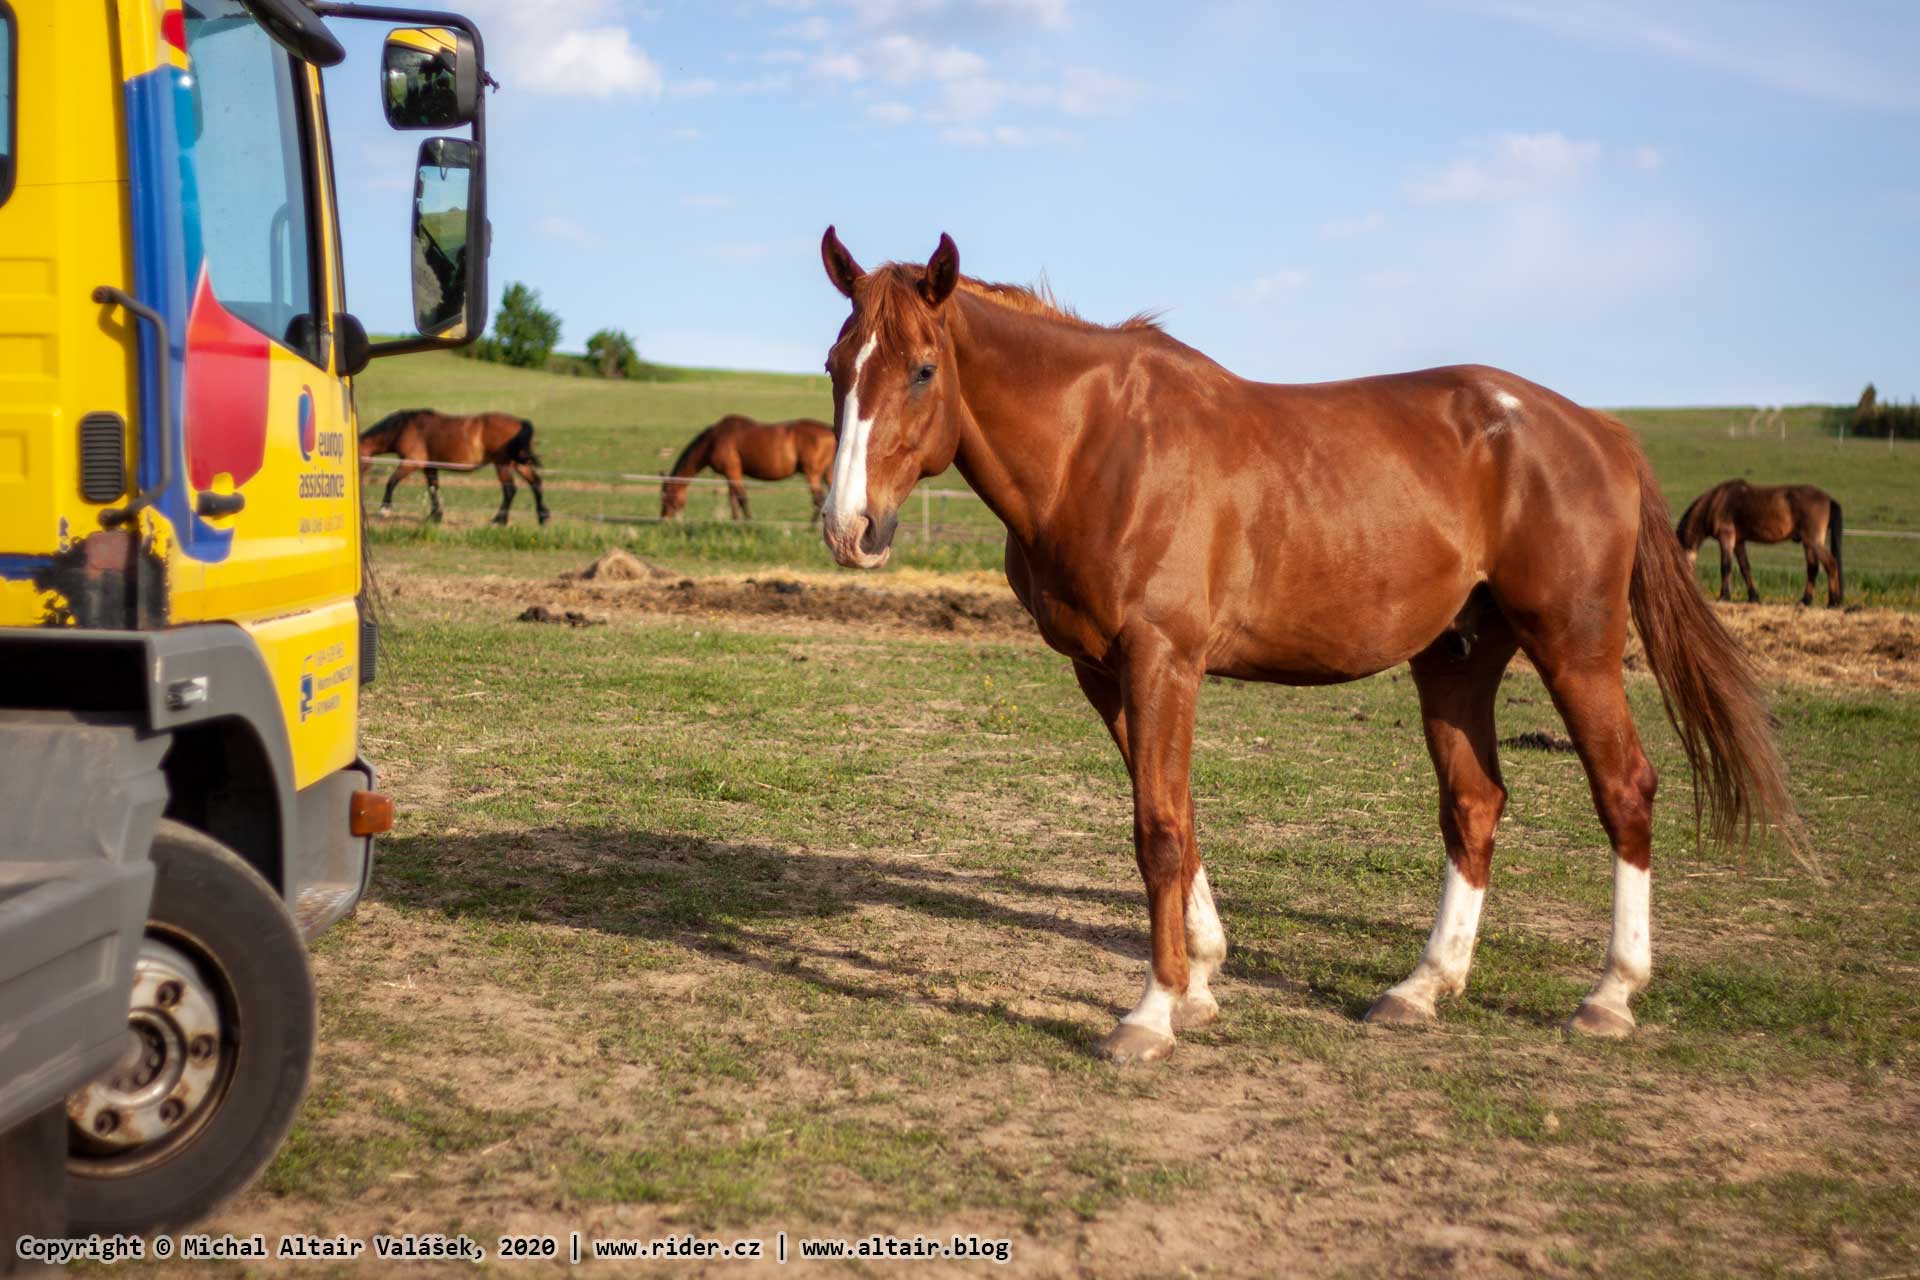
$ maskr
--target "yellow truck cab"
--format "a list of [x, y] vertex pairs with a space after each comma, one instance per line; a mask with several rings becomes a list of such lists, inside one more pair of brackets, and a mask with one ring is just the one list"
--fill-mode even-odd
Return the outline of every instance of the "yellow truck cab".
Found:
[[[373, 357], [467, 342], [485, 320], [484, 73], [478, 29], [454, 14], [299, 0], [0, 0], [0, 1149], [0, 1271], [21, 1228], [140, 1231], [199, 1218], [265, 1166], [290, 1126], [306, 1084], [316, 1027], [306, 942], [354, 908], [371, 874], [372, 840], [392, 814], [357, 746], [360, 688], [374, 676], [373, 624], [366, 608], [352, 380]], [[415, 175], [411, 267], [418, 337], [374, 344], [347, 307], [322, 72], [344, 57], [329, 19], [409, 24], [386, 37], [377, 84], [390, 126], [472, 132], [425, 139]], [[36, 1160], [55, 1161], [51, 1178], [19, 1174]]]

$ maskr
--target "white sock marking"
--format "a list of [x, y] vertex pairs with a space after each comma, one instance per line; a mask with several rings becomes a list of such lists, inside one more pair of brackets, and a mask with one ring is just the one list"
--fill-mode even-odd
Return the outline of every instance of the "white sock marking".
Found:
[[1465, 986], [1470, 967], [1486, 888], [1474, 888], [1449, 858], [1438, 914], [1423, 956], [1411, 975], [1389, 992], [1429, 1010], [1439, 995], [1458, 994]]
[[858, 354], [843, 404], [840, 433], [832, 468], [830, 486], [821, 512], [828, 530], [839, 530], [849, 519], [866, 515], [867, 447], [873, 420], [860, 414], [858, 392], [864, 369], [877, 344], [877, 333], [870, 336]]
[[1123, 1024], [1140, 1026], [1169, 1037], [1173, 1036], [1172, 1013], [1178, 998], [1174, 993], [1159, 984], [1149, 965], [1145, 989], [1138, 1005], [1121, 1020]]
[[1188, 998], [1204, 1003], [1211, 998], [1210, 981], [1224, 961], [1227, 949], [1225, 934], [1219, 918], [1205, 868], [1199, 868], [1189, 890], [1185, 917], [1189, 970]]
[[1650, 908], [1650, 873], [1616, 857], [1615, 870], [1613, 927], [1605, 971], [1586, 1000], [1631, 1019], [1629, 1000], [1647, 985], [1651, 971]]

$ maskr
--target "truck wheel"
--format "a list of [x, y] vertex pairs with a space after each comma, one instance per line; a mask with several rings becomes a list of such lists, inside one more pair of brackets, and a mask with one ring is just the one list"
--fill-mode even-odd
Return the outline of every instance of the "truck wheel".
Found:
[[220, 842], [176, 822], [161, 821], [150, 852], [157, 874], [146, 934], [135, 970], [126, 1055], [105, 1076], [69, 1097], [69, 1216], [75, 1233], [145, 1232], [179, 1226], [203, 1217], [252, 1180], [276, 1153], [292, 1122], [308, 1082], [315, 1040], [315, 996], [307, 952], [299, 930], [276, 891], [250, 866]]

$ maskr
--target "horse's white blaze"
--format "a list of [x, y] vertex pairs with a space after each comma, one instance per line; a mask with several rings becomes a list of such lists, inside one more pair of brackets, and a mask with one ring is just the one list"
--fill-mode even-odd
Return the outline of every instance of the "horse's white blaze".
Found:
[[1169, 1037], [1173, 1035], [1172, 1014], [1179, 997], [1156, 980], [1149, 965], [1145, 989], [1138, 1005], [1121, 1019], [1122, 1023], [1140, 1026]]
[[1651, 971], [1650, 908], [1650, 872], [1615, 857], [1615, 872], [1613, 928], [1605, 970], [1587, 1001], [1631, 1019], [1629, 1000], [1647, 985]]
[[1188, 998], [1203, 1002], [1210, 997], [1210, 980], [1224, 961], [1226, 953], [1226, 939], [1216, 908], [1205, 868], [1197, 871], [1189, 891], [1185, 915], [1189, 969]]
[[830, 531], [842, 528], [849, 519], [866, 515], [867, 446], [872, 424], [871, 417], [862, 415], [859, 404], [859, 389], [864, 369], [876, 346], [878, 334], [870, 336], [857, 355], [843, 405], [840, 434], [833, 463], [829, 490], [822, 511], [824, 522]]
[[1411, 975], [1389, 993], [1430, 1010], [1437, 996], [1456, 994], [1465, 989], [1486, 889], [1472, 886], [1451, 859], [1448, 860], [1439, 910], [1423, 956]]

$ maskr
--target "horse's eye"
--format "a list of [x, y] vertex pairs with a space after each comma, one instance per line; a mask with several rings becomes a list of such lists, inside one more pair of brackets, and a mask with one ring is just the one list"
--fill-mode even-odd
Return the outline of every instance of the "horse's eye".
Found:
[[917, 383], [928, 383], [933, 379], [935, 372], [935, 365], [931, 363], [924, 363], [916, 369], [914, 378]]

